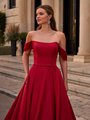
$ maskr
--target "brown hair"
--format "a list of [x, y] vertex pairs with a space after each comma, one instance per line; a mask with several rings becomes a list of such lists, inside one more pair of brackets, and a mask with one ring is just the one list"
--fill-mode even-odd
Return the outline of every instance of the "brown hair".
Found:
[[[55, 30], [56, 31], [57, 31], [55, 18], [54, 17], [54, 12], [51, 6], [47, 5], [39, 5], [41, 6], [37, 7], [37, 9], [40, 8], [44, 9], [47, 13], [48, 15], [52, 15], [51, 20], [50, 18], [50, 23], [51, 29]], [[40, 24], [37, 28], [38, 30], [41, 29], [41, 25]]]

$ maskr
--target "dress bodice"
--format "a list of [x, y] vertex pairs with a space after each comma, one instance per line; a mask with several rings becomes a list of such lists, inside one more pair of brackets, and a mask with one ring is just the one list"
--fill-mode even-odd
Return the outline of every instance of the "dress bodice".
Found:
[[58, 51], [58, 47], [56, 42], [50, 43], [45, 43], [34, 41], [33, 40], [32, 44], [34, 56], [34, 64], [47, 65], [55, 65], [56, 64], [56, 60]]
[[33, 42], [26, 43], [24, 47], [24, 51], [28, 50], [29, 49], [33, 49], [34, 57], [34, 64], [41, 65], [50, 65], [51, 66], [56, 65], [56, 62], [58, 51], [59, 53], [64, 60], [68, 60], [67, 59], [66, 51], [62, 48], [61, 48], [57, 42], [48, 43], [36, 41], [31, 41]]

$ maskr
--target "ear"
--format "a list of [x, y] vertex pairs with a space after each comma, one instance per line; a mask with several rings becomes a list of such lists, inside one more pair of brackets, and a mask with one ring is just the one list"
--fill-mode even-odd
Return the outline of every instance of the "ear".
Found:
[[49, 21], [52, 17], [52, 15], [49, 15]]

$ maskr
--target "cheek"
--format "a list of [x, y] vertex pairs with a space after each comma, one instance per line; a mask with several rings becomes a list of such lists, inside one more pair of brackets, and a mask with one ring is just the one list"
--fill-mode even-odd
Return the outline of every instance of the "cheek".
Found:
[[43, 16], [42, 19], [45, 23], [46, 22], [48, 21], [48, 17], [47, 16]]

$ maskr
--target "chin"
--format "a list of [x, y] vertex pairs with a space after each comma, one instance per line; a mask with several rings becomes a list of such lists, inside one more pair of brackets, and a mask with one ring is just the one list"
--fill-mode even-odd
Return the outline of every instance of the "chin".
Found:
[[38, 25], [42, 25], [44, 23], [40, 22], [37, 22]]
[[39, 25], [41, 25], [47, 23], [45, 22], [40, 22], [42, 21], [36, 23]]

